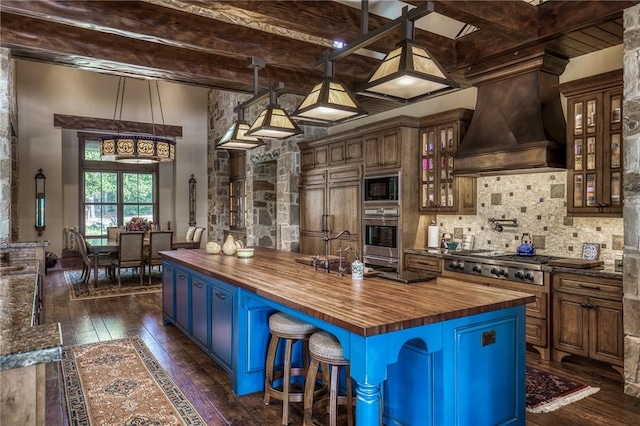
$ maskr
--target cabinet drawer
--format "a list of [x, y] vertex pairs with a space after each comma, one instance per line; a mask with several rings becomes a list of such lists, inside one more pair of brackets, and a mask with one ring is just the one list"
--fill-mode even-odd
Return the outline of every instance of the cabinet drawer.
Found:
[[440, 274], [442, 269], [442, 260], [439, 258], [429, 256], [425, 256], [413, 254], [405, 254], [405, 269], [414, 269], [416, 270], [434, 272]]
[[526, 323], [526, 342], [537, 346], [546, 347], [547, 345], [547, 321], [539, 318], [534, 318], [527, 316]]
[[570, 293], [602, 298], [612, 300], [621, 301], [623, 293], [622, 282], [620, 281], [602, 278], [570, 274], [553, 274], [553, 289], [556, 291], [561, 291]]
[[329, 182], [333, 183], [338, 182], [342, 182], [361, 181], [361, 167], [357, 166], [344, 166], [342, 167], [335, 167], [328, 170], [328, 178]]
[[532, 294], [537, 298], [532, 302], [526, 305], [526, 314], [528, 318], [531, 317], [542, 319], [547, 319], [548, 305], [548, 294], [543, 291], [535, 290], [540, 287], [524, 284], [505, 284], [492, 282], [489, 286], [495, 287]]
[[301, 174], [301, 185], [303, 186], [321, 184], [325, 184], [327, 181], [327, 170], [322, 170], [320, 171], [311, 171]]

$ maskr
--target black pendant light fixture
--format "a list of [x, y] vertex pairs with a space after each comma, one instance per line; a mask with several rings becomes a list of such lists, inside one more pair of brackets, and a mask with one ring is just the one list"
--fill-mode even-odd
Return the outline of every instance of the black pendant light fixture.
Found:
[[460, 87], [457, 83], [448, 77], [447, 73], [425, 48], [421, 46], [414, 41], [415, 26], [413, 21], [408, 18], [408, 12], [405, 6], [401, 18], [402, 32], [404, 39], [398, 43], [397, 47], [384, 58], [381, 65], [372, 73], [367, 82], [357, 93], [370, 96], [385, 97], [403, 101], [410, 101], [427, 96], [431, 96]]
[[250, 136], [255, 136], [282, 139], [301, 134], [303, 133], [299, 126], [293, 121], [285, 110], [277, 104], [277, 92], [283, 88], [284, 84], [280, 82], [271, 85], [269, 92], [269, 104], [258, 116], [252, 125], [250, 129], [246, 134]]
[[[116, 134], [100, 137], [100, 154], [103, 159], [125, 163], [142, 164], [174, 161], [175, 157], [175, 140], [156, 136], [156, 130], [151, 89], [151, 82], [147, 80], [151, 113], [152, 127], [152, 135], [124, 134]], [[126, 82], [125, 77], [119, 77], [118, 88], [114, 112], [112, 133], [121, 127], [116, 124], [116, 117], [119, 108], [119, 117], [117, 121], [121, 122], [124, 95]], [[158, 83], [156, 80], [156, 88], [163, 127], [164, 119]]]
[[345, 86], [345, 85], [335, 78], [334, 66], [334, 62], [329, 60], [329, 52], [326, 50], [323, 58], [325, 69], [325, 78], [312, 89], [310, 93], [306, 96], [298, 107], [292, 114], [294, 118], [311, 120], [325, 122], [341, 122], [347, 120], [366, 116], [367, 112], [361, 107], [353, 94]]
[[[244, 109], [243, 104], [239, 104], [234, 110], [238, 113], [238, 118], [217, 142], [216, 145], [219, 148], [248, 150], [264, 144], [264, 141], [258, 137], [247, 135], [247, 132], [251, 127], [249, 123], [244, 120]], [[253, 68], [254, 93], [254, 97], [258, 96], [258, 70], [264, 67], [265, 63], [264, 59], [256, 58], [249, 58], [248, 63], [248, 67]]]

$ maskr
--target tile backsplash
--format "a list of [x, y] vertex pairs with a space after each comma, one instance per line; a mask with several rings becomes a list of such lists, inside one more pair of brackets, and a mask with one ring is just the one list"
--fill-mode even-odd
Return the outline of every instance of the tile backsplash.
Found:
[[[477, 215], [438, 215], [437, 219], [441, 233], [449, 232], [458, 240], [464, 234], [475, 234], [474, 249], [485, 249], [502, 250], [514, 252], [520, 243], [520, 239], [523, 233], [528, 233], [538, 254], [578, 258], [582, 257], [584, 244], [599, 244], [600, 251], [599, 259], [613, 266], [615, 258], [622, 257], [623, 241], [623, 218], [567, 217], [566, 204], [566, 172], [559, 171], [553, 172], [499, 176], [477, 178]], [[490, 218], [501, 220], [507, 224], [500, 233], [494, 229], [494, 223], [489, 222]], [[508, 226], [511, 219], [517, 219], [517, 226]]]

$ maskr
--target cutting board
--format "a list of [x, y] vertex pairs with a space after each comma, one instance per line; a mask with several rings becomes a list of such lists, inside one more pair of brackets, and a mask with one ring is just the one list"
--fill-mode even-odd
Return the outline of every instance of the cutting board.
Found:
[[549, 261], [548, 264], [550, 266], [556, 266], [583, 269], [602, 266], [604, 263], [604, 261], [596, 260], [592, 260], [569, 258], [563, 259], [557, 259]]

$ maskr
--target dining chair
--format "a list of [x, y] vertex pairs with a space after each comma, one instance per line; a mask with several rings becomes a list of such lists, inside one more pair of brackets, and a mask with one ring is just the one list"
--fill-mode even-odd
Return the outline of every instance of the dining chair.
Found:
[[159, 252], [162, 251], [167, 251], [172, 249], [173, 231], [150, 231], [148, 255], [143, 261], [148, 265], [149, 284], [151, 285], [151, 275], [153, 266], [162, 266], [162, 258]]
[[191, 248], [200, 248], [202, 236], [203, 236], [205, 228], [203, 227], [196, 227], [195, 231], [194, 232], [192, 240], [193, 242], [193, 247]]
[[114, 241], [116, 240], [118, 235], [122, 232], [122, 227], [116, 226], [114, 227], [107, 227], [107, 235], [108, 239]]
[[[83, 270], [81, 276], [81, 280], [88, 285], [94, 263], [94, 254], [89, 254], [91, 249], [89, 244], [86, 241], [83, 235], [77, 231], [71, 230], [72, 234], [74, 235], [80, 256], [83, 262]], [[98, 256], [98, 263], [99, 267], [105, 267], [108, 276], [111, 277], [111, 259], [107, 256]]]
[[142, 287], [143, 283], [144, 266], [143, 259], [143, 243], [145, 232], [121, 232], [118, 243], [119, 249], [117, 259], [112, 259], [112, 266], [118, 269], [118, 286], [121, 287], [121, 268], [139, 268], [140, 284]]

